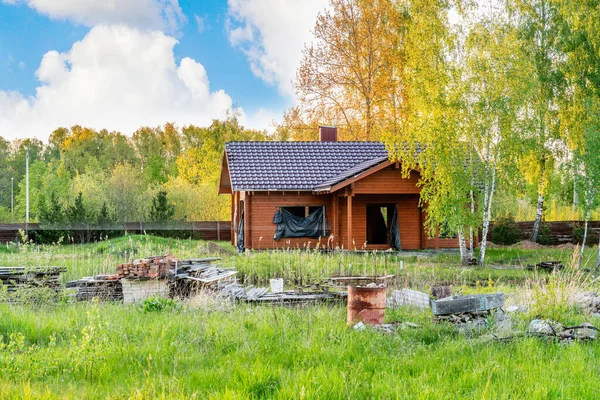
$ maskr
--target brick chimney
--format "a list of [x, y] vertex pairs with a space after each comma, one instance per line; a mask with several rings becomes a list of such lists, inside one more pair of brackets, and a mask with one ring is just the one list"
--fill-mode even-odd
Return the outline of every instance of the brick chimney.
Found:
[[337, 142], [337, 128], [332, 126], [320, 126], [319, 129], [319, 137], [321, 142]]

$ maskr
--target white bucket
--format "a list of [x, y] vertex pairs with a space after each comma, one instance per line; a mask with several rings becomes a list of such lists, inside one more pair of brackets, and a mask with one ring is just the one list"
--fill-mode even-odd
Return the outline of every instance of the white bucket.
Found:
[[278, 293], [283, 292], [284, 286], [284, 280], [281, 278], [277, 279], [270, 279], [271, 291], [273, 293]]

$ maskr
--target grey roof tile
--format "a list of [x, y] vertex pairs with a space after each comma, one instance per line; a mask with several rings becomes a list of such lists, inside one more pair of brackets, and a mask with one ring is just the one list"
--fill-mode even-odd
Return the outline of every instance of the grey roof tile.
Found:
[[246, 190], [312, 190], [325, 184], [334, 184], [357, 174], [368, 168], [386, 160], [388, 155], [384, 145], [378, 142], [228, 142], [225, 147], [233, 191]]

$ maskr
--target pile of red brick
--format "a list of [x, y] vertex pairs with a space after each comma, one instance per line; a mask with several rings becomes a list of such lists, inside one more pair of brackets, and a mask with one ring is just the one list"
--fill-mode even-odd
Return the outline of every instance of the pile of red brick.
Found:
[[176, 264], [179, 260], [170, 255], [164, 256], [154, 256], [142, 259], [135, 260], [131, 263], [121, 264], [117, 265], [116, 273], [119, 278], [162, 278], [166, 277], [169, 271], [175, 269]]

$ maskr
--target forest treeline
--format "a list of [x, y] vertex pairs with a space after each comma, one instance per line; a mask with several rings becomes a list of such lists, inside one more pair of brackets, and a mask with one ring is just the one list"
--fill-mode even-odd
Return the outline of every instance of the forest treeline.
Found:
[[[233, 115], [226, 120], [214, 121], [209, 127], [185, 126], [180, 128], [170, 123], [160, 127], [142, 127], [129, 136], [118, 132], [99, 131], [79, 126], [55, 129], [46, 143], [36, 139], [22, 139], [9, 142], [0, 138], [0, 222], [24, 222], [26, 210], [25, 175], [27, 149], [29, 151], [30, 221], [56, 223], [152, 221], [158, 218], [152, 214], [153, 202], [162, 201], [160, 193], [165, 192], [168, 205], [163, 207], [174, 210], [166, 214], [171, 221], [215, 220], [230, 220], [230, 198], [217, 195], [217, 187], [225, 142], [236, 140], [263, 140], [272, 138], [263, 131], [244, 129]], [[14, 178], [14, 217], [11, 213], [11, 178]]]
[[317, 140], [319, 125], [337, 125], [340, 140], [377, 140], [385, 143], [392, 161], [400, 161], [404, 172], [419, 167], [422, 204], [427, 206], [426, 226], [432, 235], [440, 224], [459, 237], [464, 261], [473, 257], [472, 237], [481, 231], [479, 262], [483, 264], [487, 234], [492, 218], [510, 216], [535, 220], [531, 241], [537, 241], [545, 219], [598, 219], [600, 198], [600, 8], [597, 1], [535, 0], [329, 0], [329, 6], [316, 17], [313, 40], [305, 45], [295, 81], [296, 103], [286, 113], [273, 134], [243, 129], [235, 117], [204, 127], [167, 125], [141, 128], [130, 136], [77, 126], [54, 130], [46, 144], [32, 139], [0, 144], [0, 221], [10, 221], [10, 178], [15, 177], [15, 221], [24, 220], [24, 149], [29, 148], [31, 160], [31, 220], [38, 219], [52, 199], [65, 210], [79, 198], [92, 215], [108, 215], [116, 221], [148, 220], [151, 204], [162, 190], [166, 195], [166, 205], [173, 206], [172, 220], [216, 220], [229, 218], [229, 196], [217, 196], [218, 179], [224, 142], [232, 140]]

